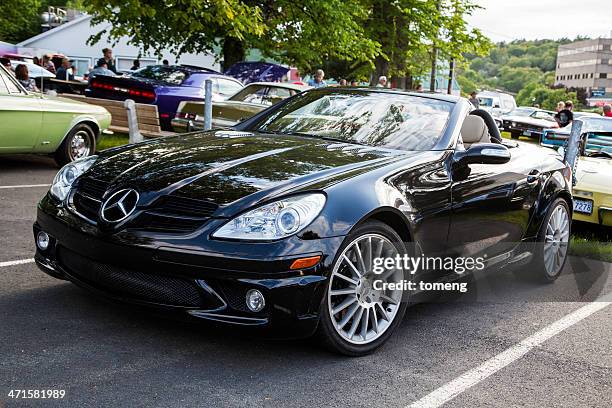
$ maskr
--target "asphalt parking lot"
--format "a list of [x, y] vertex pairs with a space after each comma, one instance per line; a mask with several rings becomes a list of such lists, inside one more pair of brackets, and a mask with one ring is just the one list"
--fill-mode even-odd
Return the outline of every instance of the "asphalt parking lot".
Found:
[[[433, 401], [433, 407], [451, 398], [444, 406], [543, 406], [609, 407], [612, 402], [612, 267], [600, 272], [589, 302], [574, 302], [575, 279], [565, 273], [555, 284], [542, 287], [504, 285], [505, 276], [500, 276], [500, 287], [509, 287], [507, 295], [501, 294], [498, 301], [427, 303], [412, 307], [392, 339], [375, 354], [360, 358], [348, 358], [328, 353], [308, 341], [264, 339], [232, 331], [218, 331], [202, 325], [195, 326], [161, 318], [98, 299], [71, 284], [46, 276], [30, 260], [33, 255], [32, 225], [37, 201], [46, 191], [57, 169], [50, 160], [25, 157], [1, 158], [0, 164], [0, 406], [95, 406], [174, 407], [182, 406], [233, 407], [253, 406], [276, 407], [332, 406], [337, 407], [403, 407]], [[12, 389], [63, 389], [67, 393], [63, 400], [14, 400], [7, 396]], [[516, 293], [533, 295], [528, 302]]]

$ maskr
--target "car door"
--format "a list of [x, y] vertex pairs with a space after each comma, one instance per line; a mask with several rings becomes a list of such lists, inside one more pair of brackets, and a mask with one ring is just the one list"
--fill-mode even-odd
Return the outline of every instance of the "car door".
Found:
[[536, 201], [541, 180], [537, 160], [537, 153], [525, 147], [510, 147], [511, 160], [504, 164], [472, 164], [452, 170], [452, 211], [449, 232], [449, 248], [451, 253], [457, 256], [481, 256], [485, 254], [489, 258], [506, 254], [523, 238], [528, 227], [531, 211]]
[[17, 82], [12, 76], [3, 69], [0, 69], [0, 152], [7, 153], [26, 153], [34, 149], [39, 138], [42, 124], [42, 111], [40, 98], [33, 94], [28, 94]]

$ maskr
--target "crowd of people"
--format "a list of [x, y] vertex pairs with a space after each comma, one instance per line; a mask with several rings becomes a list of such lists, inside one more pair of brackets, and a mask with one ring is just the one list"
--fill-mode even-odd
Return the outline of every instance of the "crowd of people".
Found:
[[[64, 81], [75, 81], [76, 69], [73, 65], [74, 61], [64, 57], [60, 61], [58, 67], [54, 64], [52, 56], [46, 54], [41, 57], [33, 57], [33, 63], [54, 74], [56, 79]], [[111, 76], [122, 75], [117, 69], [111, 48], [103, 48], [101, 57], [96, 63], [94, 68], [90, 67], [88, 72], [83, 74], [83, 78], [89, 82], [98, 75]], [[18, 64], [14, 69], [9, 58], [0, 58], [0, 64], [14, 74], [16, 78], [27, 91], [40, 92], [35, 82], [30, 76], [27, 64]], [[572, 122], [574, 105], [571, 100], [558, 102], [554, 119], [561, 128]], [[310, 87], [317, 88], [325, 87], [329, 84], [325, 81], [325, 72], [321, 69], [317, 69], [312, 78], [307, 83]], [[480, 102], [475, 91], [470, 93], [468, 100], [475, 108], [479, 108]], [[388, 78], [382, 74], [378, 79], [376, 87], [387, 88], [389, 84]], [[604, 104], [602, 116], [612, 118], [612, 105]], [[348, 79], [342, 78], [338, 81], [338, 86], [349, 86]], [[132, 71], [140, 69], [140, 62], [137, 58], [131, 67]], [[351, 80], [350, 86], [360, 86], [356, 80]], [[162, 65], [169, 66], [169, 60], [163, 59]], [[422, 91], [422, 86], [418, 85], [416, 91]]]

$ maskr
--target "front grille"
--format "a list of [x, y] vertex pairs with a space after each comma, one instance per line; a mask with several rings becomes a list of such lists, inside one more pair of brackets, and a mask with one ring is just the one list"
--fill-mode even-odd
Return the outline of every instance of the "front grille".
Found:
[[193, 216], [196, 217], [210, 217], [215, 212], [218, 207], [218, 205], [210, 201], [205, 200], [201, 200], [178, 196], [172, 195], [161, 197], [155, 204], [155, 209], [160, 212], [172, 214]]
[[197, 307], [202, 305], [202, 300], [194, 282], [184, 279], [153, 274], [121, 268], [91, 260], [61, 246], [58, 252], [58, 257], [61, 264], [66, 267], [69, 273], [78, 279], [96, 288], [116, 295], [123, 296], [138, 300], [167, 305], [190, 307]]
[[206, 223], [219, 206], [209, 201], [177, 196], [169, 195], [160, 198], [153, 204], [151, 209], [142, 214], [135, 222], [132, 226], [132, 228], [161, 232], [176, 233], [187, 233], [195, 231]]
[[72, 198], [72, 204], [77, 212], [90, 220], [95, 221], [98, 217], [98, 213], [102, 203], [101, 201], [104, 193], [110, 184], [104, 181], [92, 178], [84, 178], [79, 180]]
[[194, 231], [203, 225], [209, 218], [199, 218], [179, 217], [152, 211], [148, 211], [139, 216], [136, 220], [130, 227], [143, 230], [173, 233], [188, 233]]

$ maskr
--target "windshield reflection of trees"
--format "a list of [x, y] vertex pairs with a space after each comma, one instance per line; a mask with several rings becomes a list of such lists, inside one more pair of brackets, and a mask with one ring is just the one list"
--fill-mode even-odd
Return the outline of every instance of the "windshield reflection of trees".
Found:
[[316, 98], [298, 98], [270, 116], [259, 128], [263, 131], [288, 134], [297, 133], [323, 137], [328, 137], [367, 145], [406, 150], [427, 150], [432, 148], [440, 137], [448, 119], [452, 107], [451, 103], [438, 100], [399, 94], [369, 93], [335, 93], [320, 95]]

